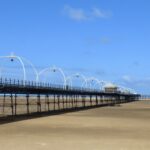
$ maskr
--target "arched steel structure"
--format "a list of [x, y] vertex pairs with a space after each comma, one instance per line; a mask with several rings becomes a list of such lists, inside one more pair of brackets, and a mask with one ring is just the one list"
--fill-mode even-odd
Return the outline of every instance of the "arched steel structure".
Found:
[[20, 63], [22, 67], [23, 73], [23, 80], [25, 85], [26, 77], [26, 72], [25, 65], [22, 59], [20, 59], [22, 58], [13, 54], [9, 55], [11, 56], [0, 56], [0, 58], [7, 58], [11, 60], [12, 61], [14, 61], [14, 59], [17, 59]]
[[36, 77], [35, 78], [37, 83], [39, 80], [38, 72], [36, 68], [33, 64], [32, 62], [27, 59], [23, 57], [21, 57], [22, 59], [23, 60], [29, 64], [30, 64], [30, 65], [32, 68], [34, 72]]
[[[81, 88], [85, 87], [88, 88], [88, 84], [90, 85], [89, 88], [90, 89], [92, 90], [92, 85], [91, 87], [92, 82], [94, 82], [96, 83], [94, 84], [99, 86], [101, 90], [103, 90], [105, 86], [109, 84], [113, 84], [113, 83], [106, 81], [100, 80], [94, 77], [87, 78], [83, 75], [79, 73], [74, 74], [70, 76], [66, 77], [64, 72], [61, 68], [53, 66], [54, 67], [49, 67], [42, 70], [38, 73], [37, 70], [33, 64], [28, 60], [26, 58], [15, 55], [12, 53], [11, 55], [5, 56], [0, 56], [0, 59], [10, 59], [12, 61], [17, 60], [20, 64], [22, 68], [23, 75], [23, 79], [24, 85], [25, 85], [27, 78], [27, 72], [25, 67], [25, 63], [29, 64], [32, 68], [35, 74], [36, 78], [36, 82], [39, 82], [39, 79], [40, 75], [41, 75], [47, 71], [55, 72], [57, 71], [62, 75], [63, 81], [63, 85], [64, 89], [69, 88], [67, 87], [72, 88], [73, 86], [73, 78], [79, 78], [83, 80], [83, 83], [81, 84]], [[114, 84], [121, 92], [126, 93], [132, 93], [136, 94], [135, 90], [120, 85]], [[2, 76], [2, 72], [0, 67], [0, 76]], [[70, 87], [68, 86], [68, 82], [70, 82]]]
[[71, 85], [70, 85], [72, 89], [73, 84], [73, 80], [72, 82], [73, 78], [80, 78], [84, 81], [83, 82], [81, 86], [82, 89], [85, 82], [85, 87], [87, 87], [87, 79], [84, 75], [77, 73], [75, 74], [74, 74], [70, 76], [69, 75], [66, 79], [68, 80], [66, 80], [67, 82], [70, 81]]
[[[25, 58], [15, 55], [12, 53], [11, 55], [5, 56], [0, 56], [0, 58], [7, 58], [11, 60], [12, 61], [14, 61], [14, 59], [18, 60], [22, 67], [23, 75], [23, 81], [25, 85], [25, 81], [27, 80], [27, 76], [26, 72], [27, 74], [25, 67], [25, 63], [24, 62], [28, 63], [32, 68], [36, 76], [36, 82], [38, 82], [38, 73], [35, 67], [30, 61]], [[2, 75], [2, 72], [1, 73]]]
[[112, 82], [101, 80], [99, 81], [102, 86], [102, 90], [104, 90], [105, 86], [110, 85], [108, 84], [112, 84]]
[[91, 90], [92, 88], [91, 84], [94, 83], [96, 83], [94, 84], [99, 86], [99, 88], [98, 90], [101, 90], [102, 86], [102, 85], [101, 81], [94, 77], [89, 77], [91, 78], [87, 78], [87, 83], [90, 87]]
[[137, 92], [133, 89], [127, 87], [121, 86], [123, 85], [118, 85], [118, 88], [122, 91], [120, 92], [129, 93], [137, 94]]
[[53, 66], [54, 67], [49, 67], [42, 70], [38, 73], [38, 77], [39, 79], [41, 75], [47, 71], [54, 72], [58, 71], [62, 76], [63, 78], [63, 83], [64, 81], [63, 86], [65, 90], [66, 86], [66, 77], [63, 70], [60, 68]]

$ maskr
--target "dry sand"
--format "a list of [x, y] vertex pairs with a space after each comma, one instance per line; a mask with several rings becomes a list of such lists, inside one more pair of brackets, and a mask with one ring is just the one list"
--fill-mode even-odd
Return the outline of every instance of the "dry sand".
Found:
[[27, 120], [0, 125], [0, 150], [150, 150], [150, 101], [138, 101], [140, 102], [135, 102], [121, 105], [121, 106], [104, 107], [93, 109], [64, 114], [55, 116], [52, 116]]

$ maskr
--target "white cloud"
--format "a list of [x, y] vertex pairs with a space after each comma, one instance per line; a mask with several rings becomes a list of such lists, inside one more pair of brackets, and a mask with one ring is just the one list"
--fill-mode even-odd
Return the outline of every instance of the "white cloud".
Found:
[[97, 8], [93, 8], [92, 11], [92, 13], [91, 13], [94, 17], [103, 18], [107, 18], [111, 16], [113, 14], [109, 11], [107, 11], [101, 10]]
[[129, 76], [127, 75], [123, 75], [125, 76], [122, 76], [122, 79], [127, 82], [131, 82], [132, 80], [133, 79]]
[[82, 20], [87, 20], [88, 18], [85, 13], [84, 10], [80, 9], [76, 9], [68, 5], [67, 4], [64, 8], [64, 11], [65, 15], [66, 15], [72, 19], [75, 20], [79, 21]]
[[107, 18], [111, 16], [111, 12], [105, 11], [98, 8], [93, 8], [89, 11], [85, 11], [84, 9], [80, 8], [74, 8], [69, 5], [65, 5], [64, 7], [64, 11], [63, 11], [65, 15], [74, 20], [79, 21], [91, 20], [97, 18]]

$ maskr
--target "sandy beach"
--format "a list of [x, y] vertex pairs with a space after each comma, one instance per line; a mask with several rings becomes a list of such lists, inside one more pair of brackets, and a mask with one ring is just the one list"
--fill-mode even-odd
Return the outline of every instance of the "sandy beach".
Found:
[[58, 115], [39, 118], [27, 120], [5, 124], [0, 125], [0, 149], [5, 150], [68, 150], [150, 150], [150, 141], [149, 143], [150, 136], [150, 101], [137, 101], [139, 102], [134, 102], [117, 106], [102, 107], [93, 109], [75, 112]]

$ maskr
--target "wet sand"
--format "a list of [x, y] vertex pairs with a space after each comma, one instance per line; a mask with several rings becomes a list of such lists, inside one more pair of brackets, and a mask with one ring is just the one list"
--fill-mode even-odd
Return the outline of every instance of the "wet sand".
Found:
[[81, 111], [59, 115], [46, 117], [27, 120], [0, 125], [0, 149], [5, 150], [149, 150], [150, 148], [150, 101], [140, 101], [119, 105], [121, 106], [104, 107]]

